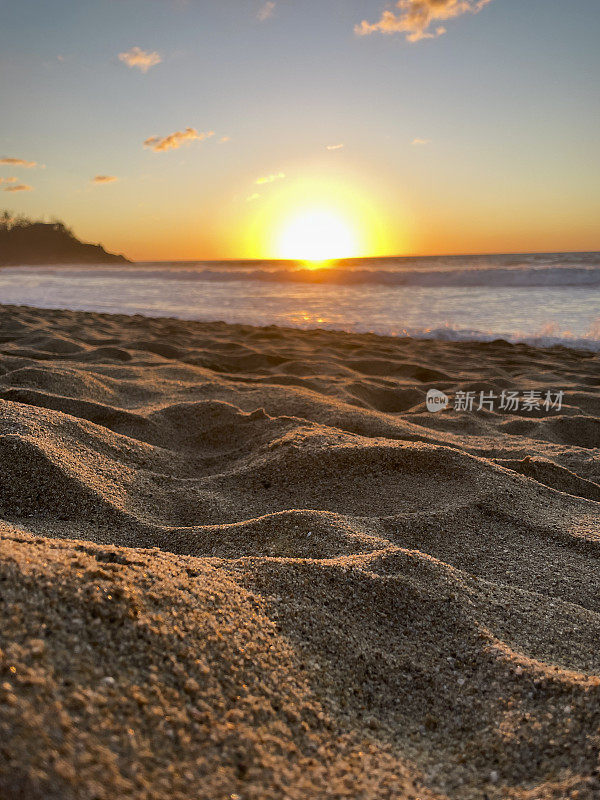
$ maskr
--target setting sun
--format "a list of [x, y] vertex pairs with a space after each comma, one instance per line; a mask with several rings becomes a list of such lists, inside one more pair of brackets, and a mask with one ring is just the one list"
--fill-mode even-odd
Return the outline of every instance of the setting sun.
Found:
[[261, 190], [253, 201], [245, 203], [246, 215], [243, 226], [243, 251], [247, 258], [270, 258], [291, 260], [317, 264], [332, 260], [373, 255], [386, 255], [393, 251], [402, 251], [407, 247], [404, 225], [392, 225], [388, 215], [377, 197], [377, 192], [369, 183], [352, 174], [344, 177], [322, 168], [320, 176], [315, 166], [313, 172], [303, 176], [292, 176], [291, 167], [287, 177]]
[[284, 224], [278, 239], [278, 254], [281, 258], [315, 262], [321, 262], [333, 259], [351, 257], [357, 255], [358, 248], [355, 234], [350, 224], [338, 213], [325, 209], [313, 209], [299, 214]]

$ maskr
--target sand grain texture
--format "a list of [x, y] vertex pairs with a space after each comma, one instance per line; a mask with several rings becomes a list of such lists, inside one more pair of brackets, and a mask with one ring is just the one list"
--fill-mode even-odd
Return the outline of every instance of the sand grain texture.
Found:
[[[319, 798], [533, 800], [599, 798], [600, 654], [600, 358], [562, 348], [538, 350], [523, 345], [434, 342], [328, 332], [236, 326], [5, 306], [0, 308], [0, 792], [2, 800], [138, 798], [264, 800]], [[560, 413], [426, 412], [424, 395], [429, 390], [564, 389], [566, 402]]]

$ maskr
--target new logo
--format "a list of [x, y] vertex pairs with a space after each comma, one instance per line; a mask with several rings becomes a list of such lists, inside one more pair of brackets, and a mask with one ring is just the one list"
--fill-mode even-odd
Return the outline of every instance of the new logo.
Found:
[[426, 402], [427, 410], [433, 413], [438, 412], [446, 408], [449, 402], [449, 397], [444, 393], [436, 389], [431, 389], [427, 391]]

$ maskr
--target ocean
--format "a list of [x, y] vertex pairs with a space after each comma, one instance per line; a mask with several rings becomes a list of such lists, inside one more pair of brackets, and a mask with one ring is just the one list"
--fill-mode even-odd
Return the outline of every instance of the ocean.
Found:
[[239, 323], [330, 329], [416, 337], [483, 341], [497, 338], [546, 346], [560, 344], [600, 351], [600, 252], [521, 254], [353, 259], [321, 268], [280, 261], [253, 261], [151, 262], [128, 265], [25, 266], [0, 268], [0, 303], [21, 304], [43, 307]]

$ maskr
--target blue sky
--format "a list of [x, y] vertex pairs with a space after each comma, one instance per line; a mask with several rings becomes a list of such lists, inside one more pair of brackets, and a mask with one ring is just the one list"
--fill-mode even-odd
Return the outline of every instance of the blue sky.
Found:
[[[17, 178], [19, 183], [0, 183], [0, 190], [26, 184], [32, 190], [3, 193], [1, 206], [32, 215], [61, 217], [83, 237], [142, 258], [188, 258], [270, 255], [269, 211], [283, 206], [290, 215], [303, 190], [328, 201], [346, 191], [378, 229], [376, 250], [394, 252], [455, 252], [600, 248], [599, 148], [600, 4], [595, 0], [490, 0], [476, 13], [466, 12], [432, 24], [425, 32], [446, 28], [442, 35], [407, 42], [406, 32], [357, 34], [354, 28], [364, 20], [375, 26], [387, 7], [398, 21], [423, 0], [406, 0], [402, 9], [378, 0], [278, 0], [271, 8], [253, 0], [51, 0], [2, 1], [0, 37], [0, 157], [26, 159], [44, 166], [26, 168], [0, 163], [0, 178]], [[150, 137], [164, 137], [187, 128], [215, 134], [159, 153], [142, 144]], [[144, 71], [118, 57], [135, 47], [161, 60]], [[283, 173], [286, 177], [257, 188], [258, 177]], [[91, 183], [98, 174], [119, 179], [109, 183]]]

